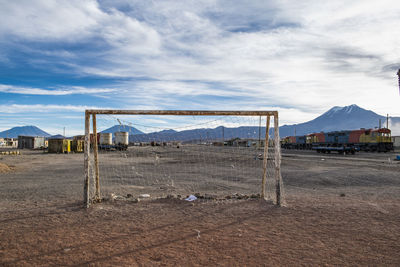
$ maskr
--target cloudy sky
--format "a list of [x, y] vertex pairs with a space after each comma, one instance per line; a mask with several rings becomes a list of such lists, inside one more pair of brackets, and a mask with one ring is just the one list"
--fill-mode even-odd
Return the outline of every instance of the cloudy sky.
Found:
[[143, 109], [199, 109], [280, 110], [281, 123], [298, 123], [310, 120], [333, 106], [355, 104], [382, 114], [400, 115], [400, 100], [396, 72], [400, 65], [400, 6], [397, 1], [382, 0], [324, 1], [313, 0], [297, 1], [219, 1], [213, 0], [197, 1], [72, 0], [68, 1], [36, 0], [0, 0], [0, 131], [19, 125], [35, 125], [53, 134], [60, 133], [65, 125], [69, 134], [82, 133], [84, 108]]

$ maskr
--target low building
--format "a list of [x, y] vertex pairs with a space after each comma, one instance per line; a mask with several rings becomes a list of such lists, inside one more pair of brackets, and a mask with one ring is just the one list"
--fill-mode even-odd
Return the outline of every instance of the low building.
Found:
[[75, 139], [71, 141], [71, 151], [77, 153], [83, 152], [84, 150], [84, 140], [76, 139]]
[[13, 148], [17, 148], [18, 146], [18, 139], [16, 138], [4, 138], [5, 146]]
[[239, 142], [240, 138], [234, 138], [223, 142], [223, 145], [226, 146], [234, 146], [237, 142], [238, 140]]
[[257, 140], [252, 142], [251, 145], [256, 147], [263, 148], [265, 145], [265, 139], [260, 139], [262, 140]]
[[215, 146], [224, 146], [224, 142], [212, 142], [212, 145]]
[[249, 141], [247, 140], [237, 139], [232, 142], [233, 143], [232, 146], [237, 147], [248, 147]]
[[27, 148], [28, 149], [37, 149], [44, 148], [45, 146], [45, 138], [43, 137], [35, 136], [37, 137], [31, 136], [18, 136], [18, 148], [21, 149]]
[[71, 141], [67, 139], [59, 138], [55, 138], [53, 139], [49, 139], [48, 142], [48, 152], [51, 153], [67, 153], [71, 152]]

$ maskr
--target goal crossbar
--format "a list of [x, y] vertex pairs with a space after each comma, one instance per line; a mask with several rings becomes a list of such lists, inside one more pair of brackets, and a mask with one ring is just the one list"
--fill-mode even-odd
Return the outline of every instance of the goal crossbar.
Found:
[[[90, 153], [91, 155], [90, 146], [90, 118], [92, 118], [93, 136], [93, 143], [97, 144], [97, 135], [96, 115], [166, 115], [189, 116], [266, 116], [267, 118], [264, 147], [263, 164], [263, 176], [261, 180], [261, 198], [265, 198], [266, 175], [267, 170], [268, 147], [270, 123], [270, 116], [274, 117], [274, 129], [275, 167], [276, 203], [279, 207], [281, 204], [281, 194], [282, 190], [280, 165], [281, 165], [280, 141], [279, 134], [279, 130], [278, 111], [228, 111], [206, 110], [112, 110], [90, 109], [85, 111], [85, 123], [84, 156], [84, 171], [85, 175], [84, 184], [84, 203], [87, 208], [91, 202], [89, 191], [90, 175]], [[94, 168], [94, 177], [93, 177], [95, 184], [95, 200], [100, 200], [100, 176], [99, 172], [98, 149], [96, 144], [93, 146]]]
[[227, 116], [231, 115], [240, 116], [277, 116], [279, 112], [275, 111], [221, 111], [199, 110], [99, 110], [95, 110], [86, 110], [86, 114], [98, 114], [121, 115], [177, 115], [190, 116], [195, 115], [210, 116]]

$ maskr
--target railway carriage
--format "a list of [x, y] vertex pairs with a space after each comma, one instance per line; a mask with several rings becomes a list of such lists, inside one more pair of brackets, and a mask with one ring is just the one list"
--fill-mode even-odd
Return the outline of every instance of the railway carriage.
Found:
[[291, 136], [283, 138], [281, 142], [281, 147], [288, 149], [301, 149], [316, 150], [317, 152], [328, 153], [335, 151], [341, 153], [350, 153], [354, 154], [356, 151], [379, 152], [387, 152], [393, 150], [393, 143], [391, 140], [391, 130], [386, 128], [372, 129], [366, 129], [362, 128], [358, 130], [352, 130], [315, 133], [302, 136]]

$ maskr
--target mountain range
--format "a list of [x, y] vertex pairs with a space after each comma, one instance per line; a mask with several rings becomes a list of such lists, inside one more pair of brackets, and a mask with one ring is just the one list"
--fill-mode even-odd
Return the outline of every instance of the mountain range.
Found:
[[[354, 104], [349, 106], [341, 107], [335, 106], [318, 117], [310, 121], [303, 123], [291, 125], [284, 125], [279, 128], [281, 137], [295, 135], [303, 135], [311, 133], [324, 131], [325, 132], [341, 130], [351, 130], [363, 128], [372, 128], [379, 127], [380, 122], [382, 127], [386, 127], [386, 117], [377, 114], [372, 111], [364, 109]], [[188, 141], [191, 140], [222, 140], [220, 139], [228, 140], [234, 138], [249, 138], [256, 139], [260, 137], [265, 139], [265, 127], [251, 126], [244, 126], [233, 128], [219, 126], [215, 128], [205, 128], [189, 130], [171, 133], [158, 132], [146, 134], [132, 135], [130, 137], [131, 142], [139, 142], [157, 140], [169, 141], [174, 140]], [[392, 126], [397, 124], [400, 125], [400, 117], [390, 117], [389, 121]], [[270, 136], [274, 135], [274, 129], [270, 128]]]
[[[353, 105], [342, 107], [334, 107], [313, 120], [307, 122], [291, 125], [284, 125], [280, 127], [280, 136], [303, 135], [315, 132], [326, 132], [340, 130], [352, 130], [362, 128], [372, 128], [379, 127], [379, 122], [381, 122], [382, 127], [386, 127], [386, 117], [365, 109], [353, 104]], [[114, 133], [120, 131], [129, 132], [130, 136], [129, 138], [131, 142], [139, 142], [157, 140], [169, 141], [176, 140], [186, 141], [193, 140], [215, 140], [224, 138], [224, 140], [235, 138], [265, 138], [265, 127], [251, 126], [243, 126], [232, 128], [220, 126], [213, 128], [204, 128], [181, 131], [176, 131], [172, 129], [147, 134], [133, 127], [125, 125], [115, 125], [101, 132], [103, 133]], [[6, 131], [0, 132], [0, 137], [8, 137], [15, 138], [19, 135], [38, 136], [42, 136], [49, 137], [49, 134], [35, 126], [24, 126], [22, 127], [15, 127]], [[390, 117], [389, 122], [393, 134], [400, 134], [392, 130], [400, 125], [400, 117]], [[269, 134], [273, 135], [273, 129], [272, 127]], [[259, 136], [259, 129], [261, 132]]]

